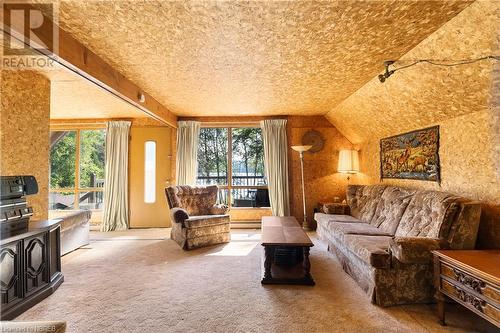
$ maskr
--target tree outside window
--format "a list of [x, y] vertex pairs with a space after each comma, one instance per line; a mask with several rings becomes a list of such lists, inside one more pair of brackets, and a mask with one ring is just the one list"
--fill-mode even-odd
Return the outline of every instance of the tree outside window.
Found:
[[49, 208], [53, 210], [86, 209], [101, 210], [103, 203], [104, 173], [105, 167], [105, 129], [77, 129], [75, 130], [65, 130], [51, 131], [50, 182]]
[[206, 128], [200, 130], [198, 153], [198, 168], [197, 183], [201, 185], [219, 184], [219, 202], [227, 204], [233, 207], [269, 207], [267, 184], [264, 172], [263, 142], [260, 128], [253, 127], [243, 128]]

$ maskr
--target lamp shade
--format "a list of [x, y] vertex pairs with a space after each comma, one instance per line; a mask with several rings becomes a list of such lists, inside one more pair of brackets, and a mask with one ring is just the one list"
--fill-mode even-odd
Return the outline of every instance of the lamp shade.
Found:
[[292, 149], [298, 152], [303, 152], [307, 151], [313, 147], [310, 145], [305, 145], [303, 146], [291, 146]]
[[343, 173], [357, 173], [360, 171], [359, 168], [359, 162], [358, 151], [356, 150], [339, 150], [338, 172]]

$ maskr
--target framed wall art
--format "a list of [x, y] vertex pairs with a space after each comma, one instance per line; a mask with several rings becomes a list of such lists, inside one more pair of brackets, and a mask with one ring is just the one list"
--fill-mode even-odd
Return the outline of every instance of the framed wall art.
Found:
[[439, 126], [435, 126], [381, 139], [380, 144], [380, 162], [381, 178], [411, 179], [440, 182], [439, 145]]

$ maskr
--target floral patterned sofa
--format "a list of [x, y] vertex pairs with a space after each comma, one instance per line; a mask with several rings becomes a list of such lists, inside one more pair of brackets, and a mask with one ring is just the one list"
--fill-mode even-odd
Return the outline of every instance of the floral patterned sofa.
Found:
[[466, 200], [448, 193], [436, 191], [422, 191], [399, 187], [378, 185], [350, 185], [347, 190], [347, 200], [351, 215], [339, 215], [320, 213], [315, 214], [318, 235], [328, 243], [328, 250], [336, 254], [345, 270], [371, 298], [372, 303], [383, 306], [413, 303], [423, 303], [432, 302], [434, 293], [432, 279], [433, 272], [431, 251], [437, 249], [474, 249], [481, 211], [480, 203]]
[[165, 188], [166, 195], [171, 214], [172, 221], [171, 238], [179, 244], [183, 249], [188, 250], [205, 246], [230, 242], [230, 217], [228, 214], [228, 207], [225, 205], [216, 204], [218, 191], [217, 185], [209, 186], [186, 186], [172, 186]]

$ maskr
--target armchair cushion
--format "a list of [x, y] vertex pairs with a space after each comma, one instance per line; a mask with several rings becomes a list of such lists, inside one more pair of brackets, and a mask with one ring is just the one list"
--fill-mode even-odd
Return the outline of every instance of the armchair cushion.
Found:
[[210, 212], [211, 215], [225, 215], [228, 213], [229, 209], [230, 208], [226, 205], [222, 204], [216, 204], [211, 207]]
[[210, 214], [210, 211], [217, 200], [218, 189], [217, 185], [207, 186], [195, 186], [182, 185], [178, 186], [170, 186], [165, 189], [169, 205], [171, 208], [176, 207], [182, 207], [190, 215], [206, 215]]
[[211, 226], [222, 224], [229, 224], [230, 219], [229, 215], [201, 215], [197, 216], [192, 216], [188, 219], [184, 221], [184, 224], [186, 228], [195, 228]]
[[432, 259], [431, 251], [434, 250], [449, 248], [448, 242], [444, 239], [436, 238], [410, 237], [396, 237], [391, 240], [389, 246], [390, 251], [395, 258], [402, 263], [411, 264], [422, 264], [431, 263]]

